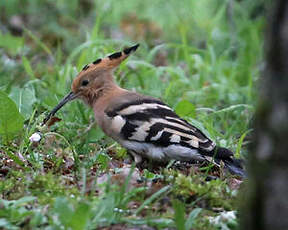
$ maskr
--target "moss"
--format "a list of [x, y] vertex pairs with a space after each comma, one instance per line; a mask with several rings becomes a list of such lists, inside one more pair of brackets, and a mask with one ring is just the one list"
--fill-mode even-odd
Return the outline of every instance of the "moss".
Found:
[[207, 204], [209, 208], [216, 207], [221, 207], [227, 210], [233, 209], [234, 203], [231, 199], [234, 195], [227, 185], [225, 181], [219, 180], [205, 181], [202, 177], [198, 175], [190, 176], [185, 176], [182, 174], [178, 174], [176, 178], [174, 188], [174, 192], [177, 196], [181, 196], [183, 198], [188, 202], [191, 200], [195, 201], [200, 200], [205, 201], [205, 207]]
[[5, 199], [9, 200], [18, 199], [25, 195], [25, 182], [23, 183], [25, 180], [23, 176], [23, 172], [21, 171], [17, 171], [11, 170], [7, 176], [2, 180], [1, 178], [0, 183], [0, 193], [2, 194], [2, 198]]
[[42, 175], [36, 175], [30, 183], [29, 182], [28, 189], [30, 190], [31, 194], [38, 197], [38, 199], [39, 203], [43, 204], [50, 203], [53, 198], [57, 196], [78, 195], [79, 193], [78, 189], [75, 187], [69, 188], [69, 186], [65, 185], [63, 181], [61, 181], [60, 177], [58, 177], [50, 173]]

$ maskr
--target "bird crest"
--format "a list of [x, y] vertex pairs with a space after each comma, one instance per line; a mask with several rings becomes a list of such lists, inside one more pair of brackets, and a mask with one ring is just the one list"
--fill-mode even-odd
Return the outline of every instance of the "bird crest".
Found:
[[80, 85], [81, 86], [85, 86], [85, 83], [86, 84], [93, 79], [97, 78], [97, 76], [101, 76], [105, 79], [102, 80], [108, 80], [108, 75], [126, 59], [130, 54], [134, 53], [139, 46], [139, 44], [134, 45], [134, 46], [126, 48], [122, 51], [111, 54], [104, 58], [100, 58], [89, 64], [85, 65], [73, 81], [72, 87], [72, 91], [76, 92]]
[[134, 46], [126, 48], [122, 51], [118, 52], [116, 52], [104, 58], [101, 58], [97, 59], [93, 62], [84, 66], [79, 74], [79, 75], [82, 74], [86, 73], [89, 71], [91, 71], [99, 69], [108, 70], [112, 70], [116, 68], [118, 66], [132, 53], [136, 51], [139, 46], [139, 44], [134, 45]]

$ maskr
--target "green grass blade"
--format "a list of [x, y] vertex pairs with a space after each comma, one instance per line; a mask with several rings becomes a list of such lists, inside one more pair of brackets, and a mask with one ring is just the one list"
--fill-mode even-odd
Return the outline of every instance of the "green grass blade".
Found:
[[141, 206], [135, 211], [135, 215], [139, 214], [139, 212], [141, 212], [145, 207], [146, 206], [153, 202], [153, 201], [161, 195], [166, 192], [170, 189], [170, 186], [168, 185], [164, 187], [159, 190], [143, 202]]
[[32, 78], [30, 79], [35, 79], [35, 76], [29, 61], [24, 55], [22, 58], [22, 62], [25, 70], [27, 74]]
[[36, 36], [29, 30], [26, 28], [24, 28], [25, 33], [38, 45], [40, 46], [38, 47], [41, 47], [47, 54], [52, 56], [52, 53], [50, 49]]

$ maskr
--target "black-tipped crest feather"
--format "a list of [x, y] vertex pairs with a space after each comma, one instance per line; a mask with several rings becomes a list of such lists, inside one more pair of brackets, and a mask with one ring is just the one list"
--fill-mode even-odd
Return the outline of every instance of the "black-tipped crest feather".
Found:
[[88, 69], [89, 67], [89, 65], [87, 63], [82, 69], [82, 71], [84, 71]]
[[132, 52], [135, 52], [139, 46], [141, 44], [137, 44], [133, 46], [125, 49], [122, 51], [127, 55], [128, 55]]
[[108, 57], [110, 60], [115, 59], [116, 59], [122, 56], [122, 53], [121, 52], [118, 52], [114, 53], [108, 56]]
[[94, 65], [95, 63], [95, 65], [100, 63], [102, 60], [101, 58], [98, 59], [93, 62]]

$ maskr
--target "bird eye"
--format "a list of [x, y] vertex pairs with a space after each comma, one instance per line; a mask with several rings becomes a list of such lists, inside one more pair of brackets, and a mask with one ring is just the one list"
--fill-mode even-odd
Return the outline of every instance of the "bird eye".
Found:
[[87, 86], [89, 83], [89, 81], [87, 80], [83, 80], [81, 84], [83, 86]]

